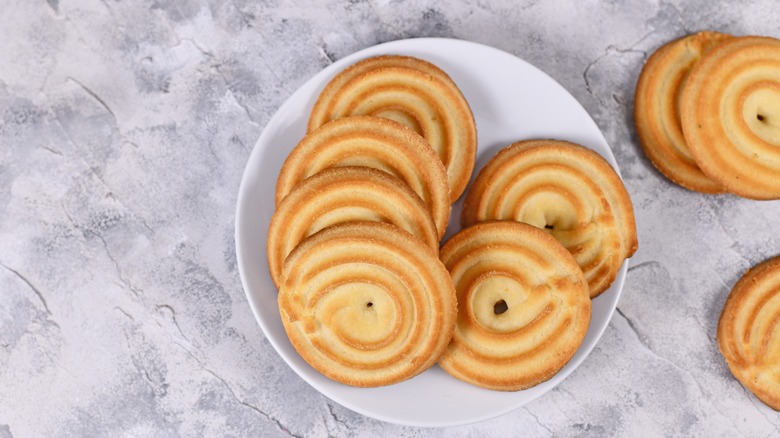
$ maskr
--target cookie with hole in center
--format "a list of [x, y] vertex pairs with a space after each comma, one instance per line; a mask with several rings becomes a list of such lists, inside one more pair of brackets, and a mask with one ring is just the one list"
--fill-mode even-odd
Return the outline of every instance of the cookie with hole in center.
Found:
[[481, 169], [465, 198], [460, 222], [465, 227], [487, 220], [512, 220], [530, 224], [546, 231], [556, 238], [572, 253], [582, 269], [590, 288], [590, 297], [595, 298], [611, 285], [624, 261], [637, 250], [636, 226], [631, 200], [620, 178], [610, 164], [594, 151], [577, 144], [556, 140], [528, 140], [515, 143], [500, 151]]
[[292, 344], [304, 360], [327, 377], [352, 386], [371, 387], [393, 384], [414, 377], [432, 366], [447, 346], [452, 336], [457, 313], [457, 304], [452, 280], [435, 252], [408, 233], [392, 225], [378, 222], [350, 222], [329, 227], [304, 240], [284, 262], [278, 298], [279, 311], [284, 328]]
[[512, 221], [494, 221], [480, 223], [461, 230], [443, 245], [439, 256], [453, 278], [458, 300], [458, 320], [452, 340], [439, 361], [441, 367], [456, 378], [478, 386], [494, 390], [513, 391], [529, 388], [550, 379], [572, 358], [585, 336], [591, 320], [591, 302], [587, 283], [575, 259], [556, 239], [536, 227]]
[[447, 172], [451, 203], [456, 201], [464, 191], [470, 179], [474, 166], [477, 142], [476, 126], [473, 114], [467, 101], [453, 80], [440, 68], [429, 62], [415, 57], [395, 55], [383, 55], [365, 59], [354, 64], [339, 73], [326, 85], [314, 104], [308, 123], [308, 132], [313, 131], [329, 121], [349, 116], [368, 115], [394, 120], [407, 126], [423, 136], [437, 153]]
[[749, 390], [766, 404], [776, 410], [780, 410], [780, 324], [780, 257], [774, 257], [752, 268], [737, 281], [726, 301], [720, 317], [717, 333], [719, 347], [733, 375]]
[[635, 92], [634, 119], [640, 143], [646, 155], [657, 169], [669, 179], [679, 185], [688, 189], [704, 193], [723, 193], [722, 187], [704, 174], [696, 163], [687, 147], [680, 120], [679, 103], [681, 92], [692, 67], [707, 53], [732, 36], [715, 32], [699, 32], [670, 42], [660, 47], [648, 58], [639, 77]]

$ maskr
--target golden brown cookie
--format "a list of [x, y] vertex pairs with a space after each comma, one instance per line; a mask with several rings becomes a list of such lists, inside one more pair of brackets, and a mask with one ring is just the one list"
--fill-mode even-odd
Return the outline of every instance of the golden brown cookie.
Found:
[[731, 38], [714, 48], [693, 67], [683, 89], [680, 103], [682, 127], [688, 148], [702, 171], [729, 192], [752, 199], [780, 199], [780, 40], [768, 37], [748, 36]]
[[302, 180], [326, 168], [344, 166], [366, 166], [385, 171], [403, 180], [420, 196], [429, 208], [441, 238], [445, 233], [450, 213], [449, 191], [445, 169], [428, 143], [413, 131], [396, 122], [376, 117], [363, 116], [344, 118], [326, 124], [320, 128], [307, 134], [291, 152], [285, 161], [278, 176], [276, 190], [276, 206]]
[[780, 257], [775, 257], [752, 268], [736, 283], [726, 301], [719, 322], [717, 336], [720, 349], [733, 375], [748, 389], [769, 406], [776, 410], [780, 410], [780, 323]]
[[488, 389], [514, 391], [531, 387], [551, 378], [570, 360], [585, 337], [591, 319], [591, 302], [586, 281], [576, 261], [556, 239], [535, 227], [512, 221], [495, 221], [481, 223], [462, 230], [446, 242], [440, 253], [441, 259], [452, 275], [458, 298], [458, 320], [452, 340], [439, 361], [440, 366], [456, 378]]
[[607, 289], [614, 280], [622, 263], [636, 251], [637, 245], [636, 227], [631, 200], [620, 178], [606, 160], [591, 150], [577, 144], [554, 140], [530, 140], [514, 143], [496, 154], [479, 173], [466, 196], [460, 221], [464, 227], [487, 220], [513, 220], [530, 224], [547, 231], [555, 237], [572, 253], [582, 269], [590, 287], [590, 297], [594, 298]]
[[635, 92], [634, 118], [638, 136], [644, 152], [658, 170], [672, 181], [685, 188], [704, 193], [720, 193], [724, 190], [715, 182], [702, 173], [688, 150], [682, 130], [679, 111], [679, 99], [683, 86], [692, 67], [710, 50], [732, 36], [715, 32], [698, 32], [670, 42], [661, 47], [652, 54], [645, 64], [639, 77]]
[[451, 202], [455, 202], [464, 191], [473, 171], [477, 142], [475, 121], [468, 103], [457, 86], [445, 72], [429, 62], [409, 56], [385, 55], [365, 59], [354, 64], [338, 74], [324, 88], [314, 105], [308, 124], [309, 133], [331, 120], [354, 115], [371, 115], [394, 120], [407, 126], [422, 135], [438, 154], [447, 171]]
[[290, 255], [284, 263], [278, 301], [282, 322], [292, 344], [305, 361], [329, 378], [353, 386], [369, 387], [393, 384], [411, 378], [432, 366], [444, 350], [451, 339], [457, 314], [457, 304], [451, 278], [435, 252], [407, 233], [389, 224], [372, 222], [353, 222], [327, 228], [303, 241]]
[[284, 259], [303, 239], [328, 226], [349, 221], [373, 221], [391, 223], [409, 232], [434, 251], [438, 251], [439, 239], [435, 225], [424, 203], [404, 182], [382, 171], [365, 167], [340, 167], [327, 169], [299, 183], [279, 205], [271, 219], [267, 236], [267, 256], [270, 274], [274, 282], [278, 287]]

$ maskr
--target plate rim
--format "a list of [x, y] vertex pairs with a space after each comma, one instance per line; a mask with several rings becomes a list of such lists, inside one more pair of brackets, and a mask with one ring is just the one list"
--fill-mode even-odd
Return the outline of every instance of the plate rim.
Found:
[[616, 158], [603, 133], [590, 114], [568, 90], [546, 73], [527, 61], [507, 51], [476, 42], [452, 38], [422, 37], [394, 40], [366, 47], [351, 53], [326, 66], [309, 78], [288, 95], [265, 125], [245, 164], [238, 192], [235, 212], [234, 235], [238, 270], [245, 297], [252, 311], [255, 321], [259, 324], [264, 336], [287, 365], [303, 380], [323, 396], [353, 411], [365, 416], [389, 423], [417, 427], [446, 427], [473, 424], [489, 420], [519, 409], [550, 391], [565, 380], [588, 358], [608, 327], [623, 291], [631, 258], [625, 260], [610, 288], [618, 288], [612, 297], [614, 302], [608, 304], [608, 310], [602, 326], [594, 332], [594, 339], [591, 345], [587, 345], [580, 357], [574, 356], [552, 379], [558, 380], [551, 387], [519, 403], [508, 403], [504, 408], [479, 416], [457, 419], [448, 422], [438, 421], [425, 422], [401, 419], [366, 409], [342, 397], [325, 392], [304, 373], [288, 360], [284, 351], [274, 337], [268, 335], [270, 329], [260, 314], [250, 293], [252, 287], [245, 272], [249, 267], [243, 255], [244, 246], [240, 234], [245, 225], [243, 221], [246, 195], [251, 174], [250, 166], [258, 162], [262, 153], [258, 145], [265, 143], [272, 134], [268, 127], [278, 125], [283, 116], [288, 113], [287, 109], [296, 104], [292, 98], [302, 89], [311, 87], [333, 73], [367, 56], [375, 56], [371, 52], [383, 49], [391, 50], [396, 46], [404, 46], [408, 44], [460, 44], [473, 46], [479, 50], [496, 52], [500, 56], [508, 56], [546, 77], [581, 107], [593, 129], [606, 146], [608, 156], [598, 153], [608, 161], [619, 177], [623, 180]]

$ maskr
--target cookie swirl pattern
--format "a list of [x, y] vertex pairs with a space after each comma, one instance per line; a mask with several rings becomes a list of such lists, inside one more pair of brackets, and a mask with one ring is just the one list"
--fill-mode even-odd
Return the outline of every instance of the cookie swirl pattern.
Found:
[[305, 240], [291, 253], [284, 264], [278, 302], [282, 322], [292, 344], [307, 363], [331, 379], [354, 386], [369, 387], [393, 384], [415, 376], [433, 365], [451, 340], [457, 313], [457, 306], [452, 279], [434, 252], [407, 233], [389, 224], [368, 222], [353, 222], [327, 228]]
[[302, 180], [327, 168], [345, 166], [362, 166], [378, 169], [400, 178], [420, 196], [429, 208], [441, 239], [448, 225], [450, 212], [449, 191], [445, 168], [425, 139], [399, 123], [377, 117], [363, 116], [335, 120], [308, 134], [298, 143], [285, 160], [277, 179], [276, 194], [276, 206]]
[[329, 121], [349, 116], [372, 115], [397, 121], [416, 131], [426, 139], [437, 153], [447, 171], [451, 202], [455, 202], [465, 190], [473, 170], [477, 142], [475, 121], [468, 103], [456, 85], [446, 73], [431, 63], [409, 56], [386, 55], [366, 59], [347, 68], [332, 79], [323, 90], [314, 105], [308, 124], [308, 132], [313, 131]]
[[637, 247], [636, 228], [632, 204], [620, 178], [604, 159], [591, 150], [577, 144], [556, 140], [529, 140], [515, 143], [502, 150], [481, 170], [466, 196], [460, 221], [464, 227], [486, 220], [513, 220], [529, 224], [547, 231], [560, 241], [574, 256], [585, 275], [590, 287], [590, 295], [593, 299], [607, 289], [614, 280], [623, 261], [634, 253]]
[[717, 336], [720, 349], [733, 375], [762, 401], [776, 410], [780, 410], [780, 323], [780, 256], [759, 264], [747, 272], [735, 285], [726, 301], [719, 322]]
[[399, 227], [412, 234], [432, 250], [438, 251], [439, 243], [438, 232], [424, 203], [403, 181], [379, 170], [363, 167], [340, 167], [323, 170], [298, 184], [280, 204], [271, 219], [268, 230], [267, 255], [269, 270], [274, 283], [278, 286], [284, 259], [302, 240], [322, 229], [335, 224], [353, 221], [372, 221], [390, 223]]
[[549, 379], [569, 361], [583, 340], [590, 322], [591, 308], [587, 284], [575, 260], [557, 240], [537, 228], [512, 221], [483, 222], [462, 230], [444, 244], [440, 256], [452, 276], [458, 296], [458, 321], [451, 343], [439, 361], [440, 366], [456, 378], [489, 389], [511, 391], [525, 389]]
[[746, 36], [733, 38], [719, 45], [693, 67], [683, 90], [680, 103], [682, 127], [689, 150], [703, 172], [731, 193], [754, 199], [780, 199], [780, 40], [768, 37]]

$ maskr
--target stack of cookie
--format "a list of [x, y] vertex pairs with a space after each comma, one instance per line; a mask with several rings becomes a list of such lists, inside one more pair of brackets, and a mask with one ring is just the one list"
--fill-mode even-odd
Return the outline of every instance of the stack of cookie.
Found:
[[655, 51], [645, 64], [636, 86], [634, 118], [639, 139], [646, 154], [661, 173], [674, 182], [688, 189], [705, 193], [726, 192], [752, 199], [780, 199], [780, 68], [780, 39], [756, 36], [738, 37], [715, 32], [700, 32], [670, 42]]
[[283, 325], [295, 349], [310, 365], [331, 379], [354, 386], [388, 385], [413, 377], [438, 362], [444, 370], [459, 379], [489, 389], [511, 391], [528, 388], [551, 378], [572, 358], [585, 337], [591, 318], [591, 301], [612, 284], [622, 263], [637, 249], [636, 233], [631, 203], [619, 177], [602, 157], [581, 145], [555, 140], [520, 141], [504, 149], [483, 168], [466, 196], [461, 223], [464, 229], [438, 248], [449, 221], [450, 205], [464, 193], [473, 170], [476, 145], [474, 118], [466, 101], [450, 77], [427, 61], [401, 56], [382, 56], [361, 61], [338, 74], [323, 90], [312, 109], [307, 134], [287, 157], [276, 182], [276, 210], [269, 225], [267, 253], [270, 275], [279, 289], [278, 304]]
[[476, 147], [476, 126], [469, 105], [453, 81], [440, 68], [420, 59], [403, 56], [379, 56], [359, 62], [336, 75], [320, 94], [309, 118], [308, 133], [290, 153], [281, 169], [276, 186], [276, 210], [269, 225], [267, 251], [269, 271], [279, 290], [278, 304], [283, 325], [295, 349], [314, 368], [334, 380], [351, 385], [369, 387], [397, 383], [421, 373], [436, 362], [452, 338], [458, 306], [452, 280], [438, 256], [439, 243], [447, 228], [451, 205], [464, 191], [473, 170]]
[[461, 218], [462, 229], [442, 247], [441, 257], [453, 277], [458, 295], [459, 316], [453, 339], [438, 363], [455, 377], [482, 387], [499, 390], [521, 390], [550, 379], [570, 360], [585, 337], [591, 319], [591, 300], [606, 290], [614, 280], [621, 265], [637, 248], [636, 229], [631, 201], [619, 177], [608, 163], [593, 151], [577, 144], [555, 140], [528, 140], [515, 143], [500, 151], [480, 171], [466, 195]]

